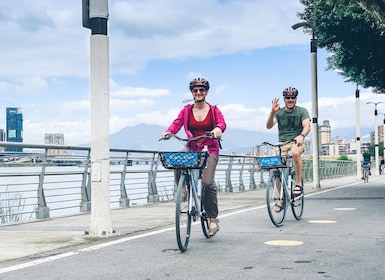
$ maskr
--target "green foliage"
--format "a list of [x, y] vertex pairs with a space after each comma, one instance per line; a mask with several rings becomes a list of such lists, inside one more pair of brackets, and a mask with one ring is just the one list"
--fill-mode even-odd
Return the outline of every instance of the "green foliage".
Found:
[[348, 161], [350, 160], [347, 155], [342, 155], [338, 157], [337, 160], [341, 160]]
[[[384, 154], [384, 142], [379, 142], [378, 145], [379, 143], [378, 147], [379, 149], [379, 156], [383, 156]], [[375, 155], [375, 145], [373, 144], [368, 147], [369, 148], [369, 152], [373, 155]]]
[[328, 59], [328, 70], [333, 69], [338, 70], [341, 76], [364, 87], [373, 87], [378, 92], [385, 92], [385, 50], [385, 26], [374, 14], [367, 11], [355, 1], [345, 0], [299, 0], [305, 7], [304, 12], [297, 15], [305, 22], [305, 32], [314, 34], [318, 48], [326, 48], [331, 55]]

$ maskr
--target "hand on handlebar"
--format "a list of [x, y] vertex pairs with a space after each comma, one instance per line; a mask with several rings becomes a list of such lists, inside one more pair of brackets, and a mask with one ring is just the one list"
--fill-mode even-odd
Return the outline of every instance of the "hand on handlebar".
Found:
[[220, 128], [218, 127], [216, 127], [210, 132], [213, 137], [217, 139], [221, 139], [222, 135], [222, 132]]
[[166, 131], [161, 134], [161, 139], [166, 140], [170, 139], [172, 134], [170, 132]]

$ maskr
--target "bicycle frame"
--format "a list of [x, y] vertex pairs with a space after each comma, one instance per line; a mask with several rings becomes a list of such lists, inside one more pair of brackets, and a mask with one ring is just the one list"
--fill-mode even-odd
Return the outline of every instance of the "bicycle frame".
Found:
[[291, 142], [290, 140], [288, 142], [275, 145], [265, 142], [263, 144], [279, 148], [279, 156], [267, 157], [259, 158], [259, 162], [262, 168], [271, 170], [268, 183], [266, 190], [266, 203], [269, 216], [273, 224], [278, 227], [283, 225], [284, 221], [285, 221], [288, 205], [290, 205], [292, 210], [293, 216], [298, 220], [302, 219], [304, 198], [303, 192], [297, 196], [293, 195], [293, 188], [295, 184], [295, 172], [293, 168], [292, 156], [289, 153], [283, 157], [281, 155], [281, 147]]
[[[192, 152], [183, 151], [185, 152], [160, 152], [159, 154], [163, 166], [168, 169], [175, 169], [180, 170], [181, 174], [178, 183], [175, 200], [176, 201], [175, 214], [176, 236], [178, 246], [181, 252], [186, 251], [189, 243], [190, 237], [192, 220], [195, 221], [200, 218], [202, 230], [206, 238], [210, 238], [209, 231], [209, 220], [205, 214], [204, 207], [201, 201], [201, 197], [203, 192], [201, 182], [203, 169], [206, 165], [209, 154], [205, 151], [199, 152], [190, 151]], [[213, 137], [209, 131], [206, 134], [189, 139], [185, 139], [173, 134], [168, 134], [167, 139], [173, 137], [182, 142], [188, 143], [192, 141], [196, 141], [202, 138], [211, 138]]]

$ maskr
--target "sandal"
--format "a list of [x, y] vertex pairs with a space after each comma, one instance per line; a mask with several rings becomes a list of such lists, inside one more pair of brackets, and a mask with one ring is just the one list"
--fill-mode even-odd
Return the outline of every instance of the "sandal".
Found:
[[[210, 218], [209, 229], [209, 234], [210, 236], [214, 236], [219, 230], [219, 226], [218, 224], [219, 220], [216, 218]], [[213, 225], [215, 226], [212, 226]]]
[[283, 200], [279, 200], [275, 205], [275, 207], [274, 211], [277, 213], [281, 212], [283, 209]]
[[293, 190], [292, 193], [294, 196], [295, 197], [297, 197], [303, 194], [303, 187], [298, 185], [296, 185]]

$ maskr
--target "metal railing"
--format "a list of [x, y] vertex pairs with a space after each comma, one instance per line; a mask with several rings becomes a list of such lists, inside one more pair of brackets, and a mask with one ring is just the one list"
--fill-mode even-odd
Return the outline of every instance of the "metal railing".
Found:
[[[24, 153], [0, 152], [0, 224], [6, 224], [71, 215], [87, 212], [91, 211], [90, 147], [51, 145], [32, 145], [17, 143], [1, 143], [0, 147], [20, 147], [24, 148]], [[175, 191], [174, 174], [172, 170], [164, 169], [160, 161], [158, 151], [149, 150], [117, 149], [110, 148], [110, 205], [112, 209], [165, 201], [173, 200]], [[265, 187], [268, 177], [268, 172], [258, 168], [257, 156], [241, 155], [220, 155], [215, 177], [215, 181], [218, 193], [246, 191]], [[356, 161], [321, 161], [320, 174], [321, 179], [351, 175], [356, 173]], [[303, 176], [305, 181], [312, 181], [312, 160], [304, 160], [304, 169]]]

